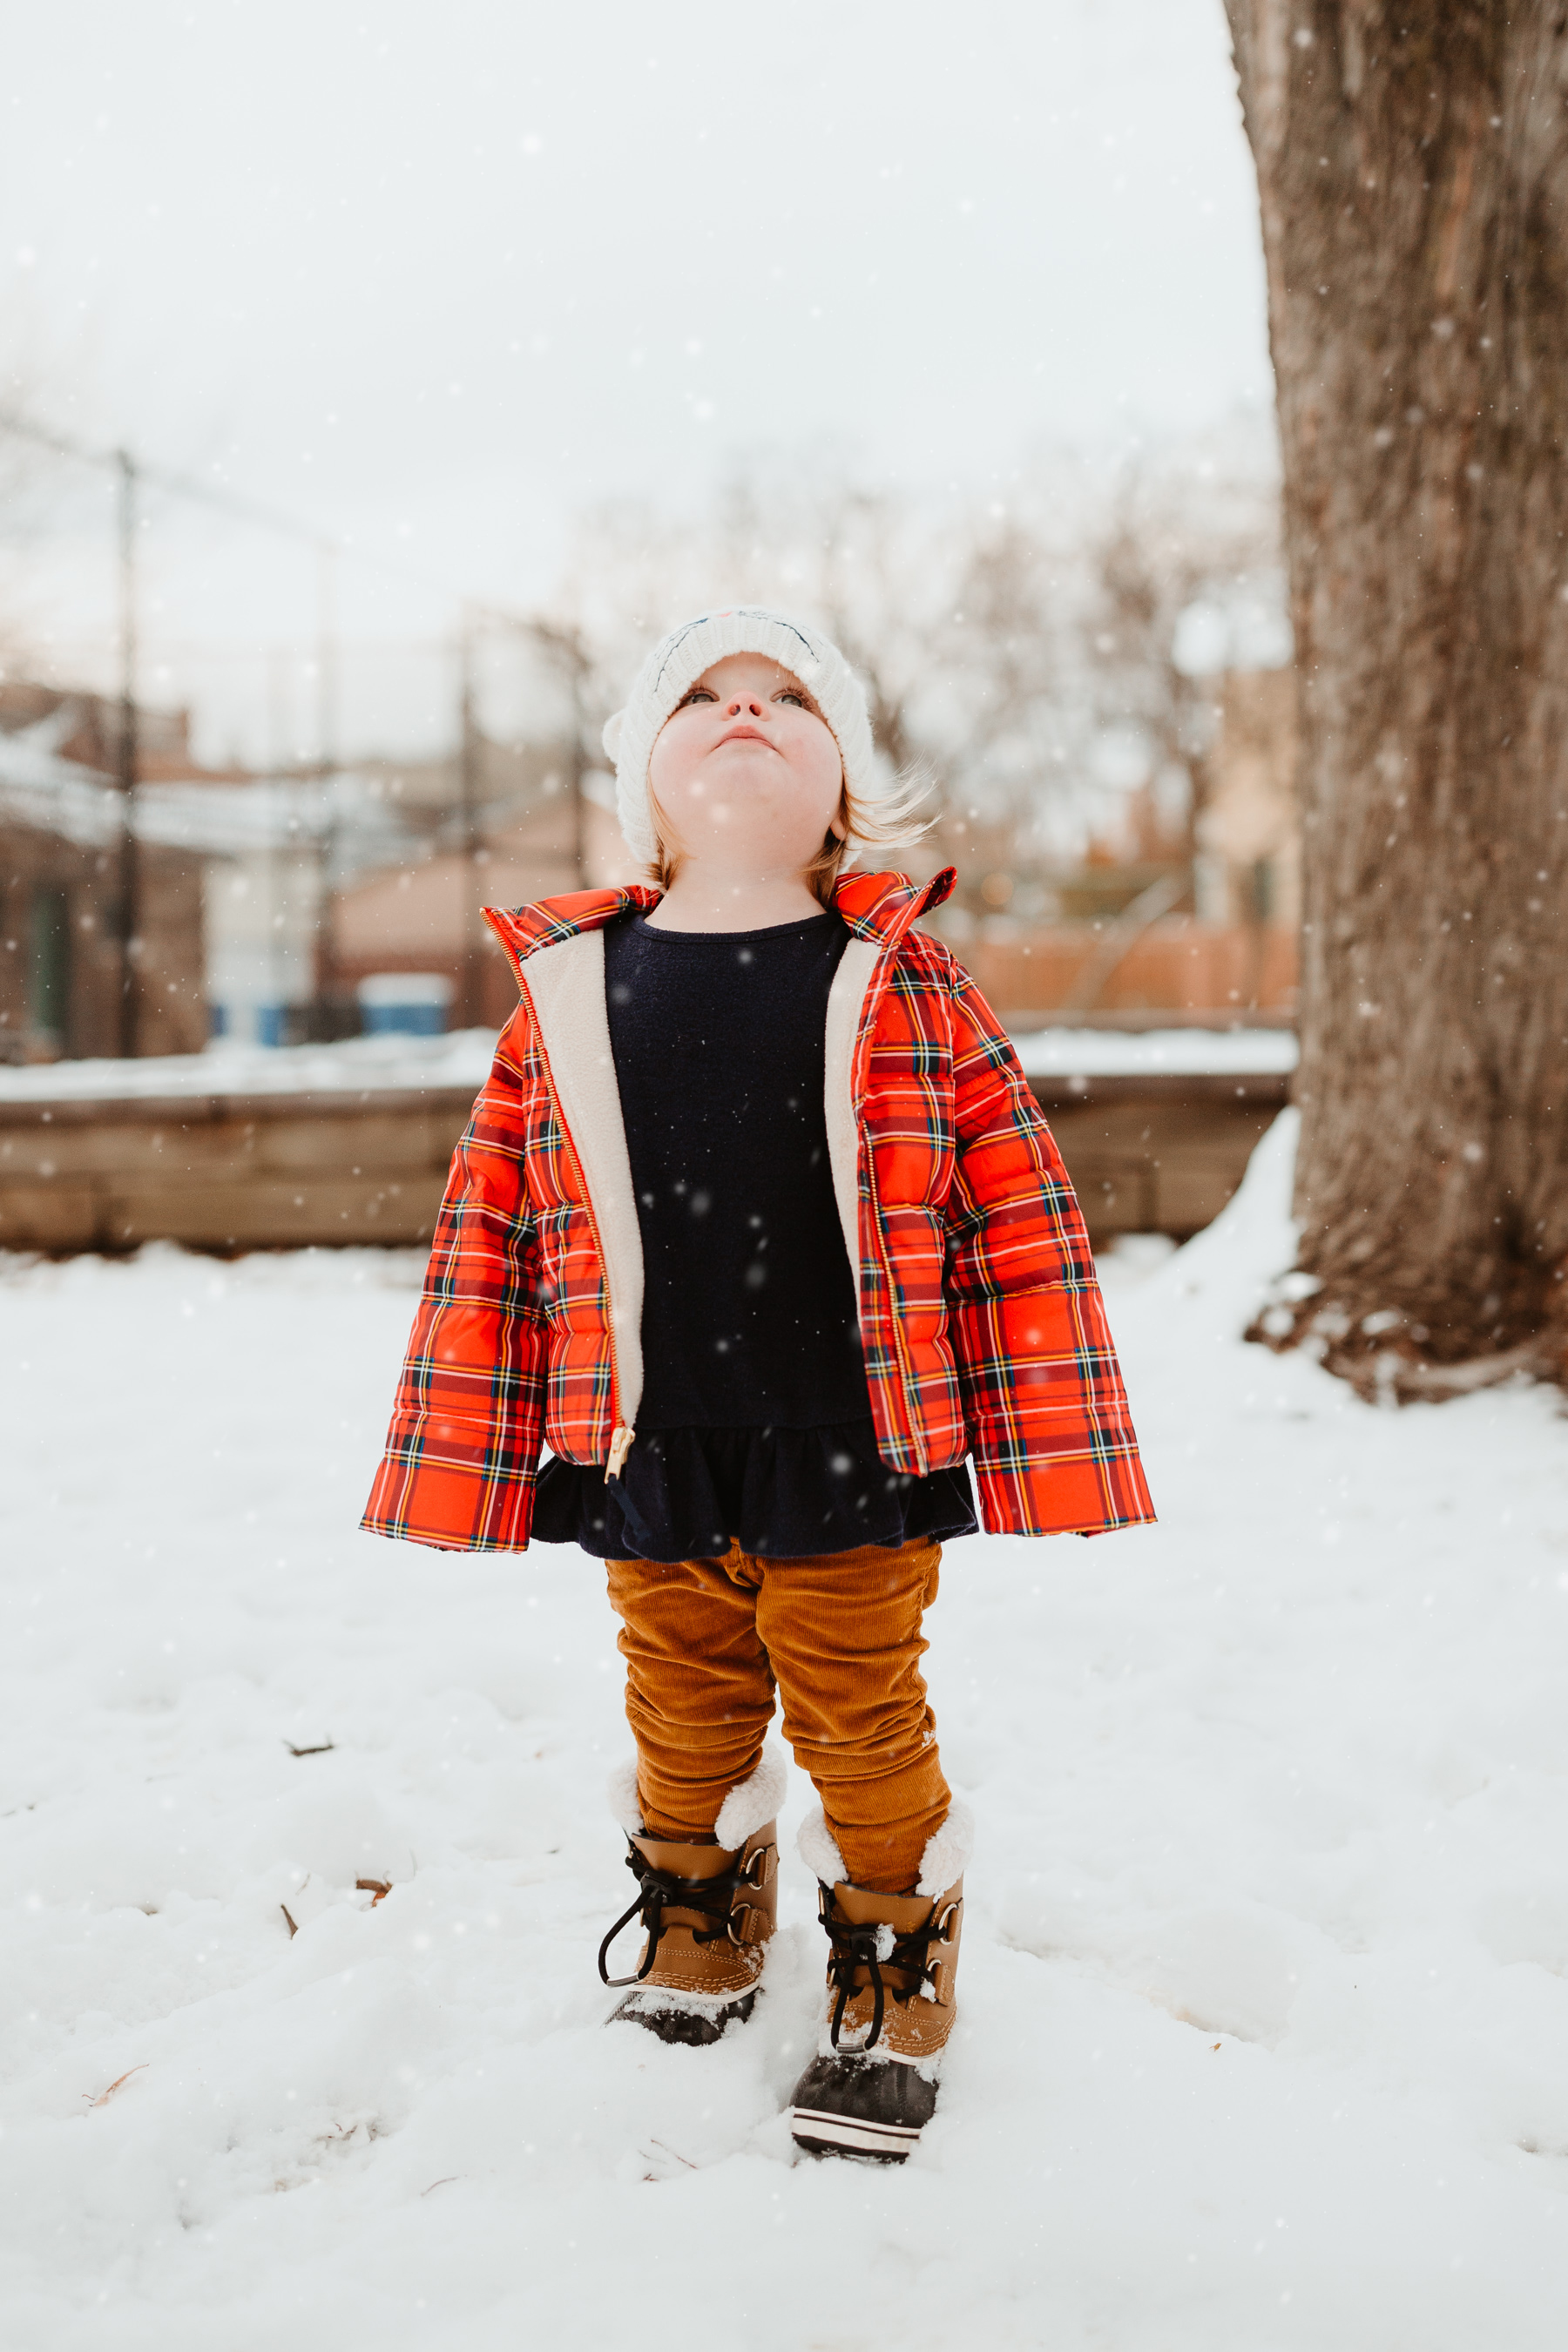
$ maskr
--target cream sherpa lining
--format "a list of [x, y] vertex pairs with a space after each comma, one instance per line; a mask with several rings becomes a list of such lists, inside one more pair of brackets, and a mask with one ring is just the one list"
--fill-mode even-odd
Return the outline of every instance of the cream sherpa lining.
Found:
[[531, 954], [522, 970], [553, 1082], [580, 1163], [604, 1255], [621, 1425], [634, 1427], [644, 1380], [641, 1341], [644, 1265], [635, 1193], [607, 1022], [603, 929], [595, 929]]
[[[602, 929], [582, 933], [529, 956], [523, 971], [554, 1084], [579, 1160], [604, 1249], [621, 1424], [634, 1428], [644, 1380], [641, 1331], [645, 1268], [624, 1120], [608, 1029]], [[858, 1208], [859, 1129], [853, 1092], [855, 1050], [867, 997], [880, 951], [875, 940], [850, 940], [828, 992], [825, 1036], [824, 1109], [835, 1201], [851, 1269], [861, 1266]]]
[[829, 991], [826, 1017], [824, 1106], [832, 1182], [849, 1264], [858, 1279], [862, 1260], [858, 1227], [858, 1127], [853, 1093], [854, 1055], [866, 1000], [880, 950], [876, 941], [852, 938], [844, 950]]

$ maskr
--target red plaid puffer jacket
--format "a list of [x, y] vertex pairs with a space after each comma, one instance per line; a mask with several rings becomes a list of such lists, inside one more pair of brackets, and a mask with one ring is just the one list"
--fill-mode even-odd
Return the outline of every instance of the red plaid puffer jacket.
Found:
[[[911, 925], [952, 889], [951, 868], [922, 887], [896, 873], [854, 874], [839, 881], [836, 905], [852, 930], [828, 1000], [825, 1103], [836, 1195], [858, 1286], [864, 1355], [880, 1456], [890, 1468], [921, 1474], [973, 1458], [984, 1526], [994, 1533], [1097, 1532], [1153, 1517], [1080, 1211], [1047, 1128], [995, 1016], [949, 950]], [[637, 887], [568, 895], [486, 918], [515, 961], [522, 995], [454, 1159], [383, 1460], [363, 1524], [371, 1530], [453, 1549], [523, 1549], [542, 1441], [564, 1459], [617, 1469], [632, 1439], [641, 1387], [642, 1255], [605, 1004], [603, 926], [627, 906], [651, 907], [658, 893]]]

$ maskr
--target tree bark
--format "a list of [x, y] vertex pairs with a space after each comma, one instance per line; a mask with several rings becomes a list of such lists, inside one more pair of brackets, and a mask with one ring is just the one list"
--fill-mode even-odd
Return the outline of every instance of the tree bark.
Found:
[[1562, 1376], [1568, 1238], [1568, 10], [1534, 0], [1226, 0], [1248, 133], [1258, 166], [1284, 471], [1285, 533], [1300, 692], [1305, 898], [1298, 1269], [1258, 1328], [1278, 1346], [1308, 1342], [1366, 1391], [1408, 1397], [1472, 1387], [1517, 1365]]

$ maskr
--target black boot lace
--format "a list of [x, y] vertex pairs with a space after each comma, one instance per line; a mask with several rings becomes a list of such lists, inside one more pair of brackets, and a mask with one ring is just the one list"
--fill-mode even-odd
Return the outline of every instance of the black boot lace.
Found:
[[[748, 1860], [716, 1876], [693, 1880], [656, 1869], [634, 1846], [624, 1859], [639, 1881], [638, 1895], [604, 1937], [598, 1954], [598, 1969], [602, 1982], [615, 1990], [644, 1981], [652, 1970], [666, 1927], [665, 1907], [699, 1912], [716, 1923], [710, 1929], [692, 1928], [692, 1940], [700, 1946], [725, 1939], [739, 1942], [734, 1925], [734, 1897], [742, 1887], [755, 1888], [765, 1849], [758, 1848]], [[639, 1914], [647, 1942], [639, 1968], [632, 1976], [617, 1979], [608, 1977], [606, 1963], [611, 1945], [628, 1923]]]
[[[845, 2011], [857, 1988], [856, 1979], [863, 1970], [869, 1981], [873, 2003], [872, 2029], [859, 2049], [868, 2052], [879, 2042], [888, 1997], [901, 2004], [919, 1995], [924, 1983], [934, 1984], [937, 1964], [931, 1957], [931, 1945], [944, 1935], [946, 1916], [934, 1907], [928, 1922], [900, 1937], [885, 1925], [875, 1923], [857, 1926], [835, 1916], [830, 1891], [824, 1887], [819, 1894], [819, 1914], [830, 1942], [828, 1987], [837, 1996], [830, 2026], [830, 2042], [837, 2051]], [[904, 1990], [884, 1980], [884, 1969], [910, 1979]]]

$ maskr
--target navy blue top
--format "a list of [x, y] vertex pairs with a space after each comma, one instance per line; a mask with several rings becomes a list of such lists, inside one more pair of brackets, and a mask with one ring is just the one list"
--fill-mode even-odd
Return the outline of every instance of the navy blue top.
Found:
[[642, 1240], [644, 1391], [623, 1475], [606, 1483], [602, 1468], [552, 1460], [540, 1470], [532, 1533], [541, 1541], [574, 1541], [597, 1556], [669, 1559], [722, 1555], [732, 1538], [755, 1554], [791, 1558], [975, 1531], [968, 1468], [916, 1476], [890, 1471], [879, 1460], [860, 1345], [856, 1289], [835, 1200], [823, 1106], [826, 996], [850, 934], [841, 916], [831, 912], [751, 932], [679, 934], [627, 913], [605, 928], [608, 1022]]

